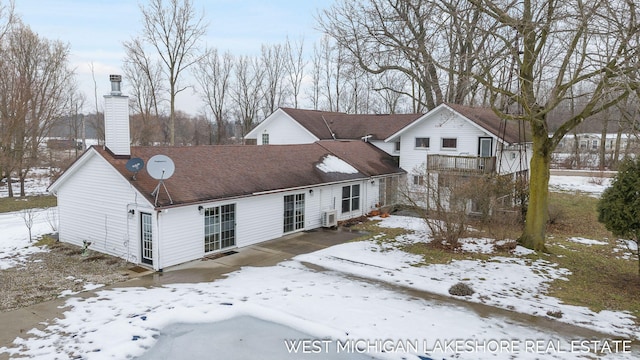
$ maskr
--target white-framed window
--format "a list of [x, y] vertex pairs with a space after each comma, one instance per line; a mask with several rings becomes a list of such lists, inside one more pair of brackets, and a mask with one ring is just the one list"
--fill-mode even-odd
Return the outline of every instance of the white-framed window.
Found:
[[413, 175], [413, 185], [418, 186], [423, 186], [424, 184], [424, 176], [422, 175]]
[[430, 138], [428, 137], [416, 137], [415, 140], [415, 148], [424, 149], [428, 149], [430, 146]]
[[400, 141], [396, 141], [394, 144], [394, 152], [400, 152]]
[[293, 232], [291, 231], [299, 230], [304, 228], [305, 198], [305, 193], [299, 193], [301, 194], [287, 195], [284, 196], [284, 224], [283, 229], [284, 233]]
[[235, 220], [236, 216], [235, 212], [235, 204], [228, 204], [226, 205], [218, 206], [205, 209], [204, 216], [204, 249], [205, 253], [211, 252], [229, 247], [235, 246], [235, 241], [236, 225]]
[[360, 184], [345, 186], [342, 189], [342, 213], [347, 213], [352, 211], [359, 210], [360, 206]]
[[453, 150], [457, 149], [457, 138], [442, 138], [441, 141], [441, 149], [446, 150]]
[[269, 134], [267, 133], [263, 133], [262, 136], [262, 144], [265, 145], [269, 144]]

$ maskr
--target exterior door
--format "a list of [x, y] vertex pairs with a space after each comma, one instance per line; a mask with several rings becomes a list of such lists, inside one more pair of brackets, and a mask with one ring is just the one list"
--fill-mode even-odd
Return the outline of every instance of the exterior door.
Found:
[[305, 205], [304, 203], [305, 199], [305, 195], [303, 192], [302, 194], [288, 195], [284, 196], [284, 221], [283, 232], [286, 233], [292, 232], [297, 230], [304, 229], [304, 215]]
[[489, 137], [483, 137], [479, 138], [479, 147], [478, 156], [481, 157], [491, 157], [492, 155], [492, 141], [493, 139]]
[[149, 265], [153, 265], [153, 248], [152, 244], [153, 236], [152, 215], [148, 213], [140, 213], [141, 219], [141, 262]]
[[235, 215], [235, 204], [228, 204], [220, 206], [208, 208], [205, 210], [204, 219], [205, 223], [204, 240], [204, 254], [219, 250], [226, 248], [236, 246], [235, 236], [236, 232]]

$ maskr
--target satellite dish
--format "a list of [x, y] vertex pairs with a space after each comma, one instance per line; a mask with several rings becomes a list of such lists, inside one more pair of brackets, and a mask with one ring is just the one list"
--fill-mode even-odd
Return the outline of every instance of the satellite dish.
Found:
[[127, 161], [126, 165], [125, 165], [127, 170], [131, 172], [136, 173], [143, 169], [144, 167], [144, 161], [140, 158], [131, 158], [131, 159]]
[[147, 171], [149, 175], [153, 178], [157, 180], [166, 180], [172, 176], [175, 170], [175, 166], [172, 160], [168, 156], [164, 155], [155, 155], [149, 159], [147, 166]]

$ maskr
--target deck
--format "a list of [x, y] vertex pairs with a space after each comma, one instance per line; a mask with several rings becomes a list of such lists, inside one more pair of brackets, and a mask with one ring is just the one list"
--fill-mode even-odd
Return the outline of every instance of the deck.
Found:
[[490, 157], [467, 156], [445, 155], [435, 154], [437, 155], [427, 155], [427, 170], [434, 171], [442, 171], [457, 172], [473, 174], [487, 174], [495, 172], [496, 157]]

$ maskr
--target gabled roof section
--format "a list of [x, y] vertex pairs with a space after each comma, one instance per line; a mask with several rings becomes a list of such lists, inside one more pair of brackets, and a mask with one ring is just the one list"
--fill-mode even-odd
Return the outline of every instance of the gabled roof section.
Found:
[[423, 115], [421, 114], [349, 114], [338, 112], [333, 112], [313, 110], [308, 110], [288, 108], [281, 108], [282, 110], [321, 140], [342, 139], [360, 140], [366, 136], [370, 136], [371, 140], [383, 140], [394, 133], [398, 131]]
[[53, 183], [51, 183], [47, 189], [47, 191], [55, 193], [60, 185], [81, 168], [83, 164], [89, 161], [93, 157], [97, 155], [96, 146], [91, 146], [79, 157], [74, 160]]
[[[350, 141], [328, 146], [318, 143], [311, 144], [258, 146], [232, 145], [178, 147], [131, 147], [131, 156], [141, 158], [147, 163], [152, 156], [162, 154], [171, 158], [175, 165], [175, 171], [172, 177], [164, 181], [174, 206], [248, 196], [258, 193], [313, 186], [326, 183], [339, 182], [404, 172], [395, 165], [390, 157], [369, 144], [359, 141]], [[135, 181], [125, 167], [127, 160], [117, 158], [103, 148], [94, 148], [103, 157], [153, 204], [155, 198], [150, 194], [158, 184], [158, 180], [151, 178], [145, 170], [139, 171]], [[334, 155], [355, 168], [358, 172], [324, 172], [318, 166], [330, 155]], [[158, 208], [171, 206], [165, 192], [161, 191], [158, 200]]]
[[438, 106], [418, 119], [397, 132], [392, 134], [385, 139], [386, 142], [392, 141], [405, 132], [419, 123], [431, 117], [444, 109], [451, 111], [458, 114], [469, 121], [476, 126], [493, 135], [497, 138], [509, 144], [513, 144], [529, 142], [531, 138], [526, 124], [520, 124], [516, 121], [504, 121], [499, 117], [490, 108], [474, 107], [446, 103]]
[[515, 120], [511, 121], [502, 120], [491, 108], [472, 107], [454, 104], [444, 104], [461, 115], [465, 117], [492, 134], [510, 144], [515, 144], [527, 142], [530, 138], [527, 124], [519, 123]]
[[[264, 120], [246, 134], [244, 138], [251, 139], [256, 139], [266, 126], [268, 126], [270, 122], [275, 121], [276, 118], [278, 118], [278, 114], [282, 113], [291, 119], [292, 122], [298, 126], [304, 131], [309, 132], [310, 136], [315, 137], [316, 141], [320, 139], [315, 133], [311, 131], [285, 111], [284, 112], [284, 108], [278, 108]], [[304, 111], [310, 111], [309, 109]]]

